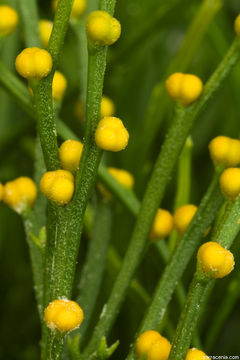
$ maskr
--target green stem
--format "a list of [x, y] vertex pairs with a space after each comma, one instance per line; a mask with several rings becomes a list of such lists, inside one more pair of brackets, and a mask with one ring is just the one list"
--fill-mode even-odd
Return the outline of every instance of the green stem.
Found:
[[218, 307], [214, 315], [214, 319], [210, 322], [210, 326], [207, 331], [206, 338], [205, 347], [209, 353], [211, 351], [214, 344], [219, 335], [220, 332], [229, 315], [232, 311], [234, 307], [240, 296], [240, 290], [239, 286], [240, 276], [240, 271], [237, 275], [229, 284], [227, 290], [223, 299], [221, 303]]
[[[174, 203], [174, 210], [183, 205], [189, 203], [190, 194], [191, 180], [191, 169], [192, 151], [193, 145], [192, 141], [190, 137], [188, 137], [185, 144], [178, 161], [177, 185], [177, 189], [175, 198]], [[179, 236], [175, 228], [169, 239], [168, 244], [170, 252], [174, 252], [173, 251], [176, 245], [179, 240]]]
[[[89, 56], [88, 67], [88, 78], [86, 108], [86, 128], [83, 152], [75, 184], [75, 191], [73, 199], [67, 207], [59, 209], [52, 205], [48, 220], [49, 226], [49, 244], [48, 251], [50, 255], [46, 264], [46, 267], [50, 272], [45, 280], [47, 285], [45, 288], [51, 289], [48, 293], [49, 297], [45, 298], [45, 302], [62, 297], [71, 298], [72, 289], [83, 224], [84, 213], [91, 194], [92, 188], [96, 179], [97, 171], [101, 156], [101, 150], [96, 146], [94, 138], [95, 131], [99, 120], [100, 107], [105, 69], [106, 63], [107, 47], [95, 46], [89, 42], [88, 51]], [[48, 359], [53, 349], [60, 356], [62, 349], [62, 344], [60, 341], [55, 347], [55, 334], [47, 331], [43, 351], [43, 359]], [[106, 1], [110, 10], [114, 1]], [[58, 7], [66, 1], [60, 0]], [[57, 10], [55, 20], [60, 11]], [[51, 49], [51, 36], [49, 49]]]
[[179, 158], [178, 164], [177, 183], [177, 188], [176, 195], [174, 203], [174, 210], [175, 210], [181, 206], [189, 203], [190, 196], [191, 182], [191, 170], [192, 152], [193, 144], [191, 138], [192, 137], [188, 137], [185, 144], [183, 149]]
[[[160, 280], [156, 288], [154, 296], [138, 332], [138, 334], [141, 333], [147, 329], [154, 329], [162, 320], [175, 288], [185, 269], [192, 255], [202, 240], [202, 237], [206, 230], [213, 220], [223, 200], [218, 187], [219, 174], [217, 173], [214, 177], [205, 195], [200, 203], [198, 210], [194, 218], [177, 247]], [[135, 350], [133, 347], [126, 360], [135, 359]], [[181, 263], [179, 260], [181, 257]]]
[[[173, 58], [165, 72], [166, 77], [176, 71], [180, 71], [185, 72], [192, 60], [206, 32], [214, 17], [221, 7], [221, 2], [218, 0], [204, 0], [202, 3], [187, 31], [183, 42], [176, 56]], [[165, 81], [160, 80], [153, 89], [148, 106], [141, 131], [144, 135], [139, 137], [139, 151], [141, 151], [141, 159], [145, 160], [154, 141], [155, 136], [156, 136], [164, 118], [164, 116], [169, 105], [169, 99], [165, 89]], [[161, 109], [159, 109], [159, 102], [161, 102]]]
[[169, 357], [169, 360], [184, 360], [186, 356], [187, 351], [190, 345], [192, 338], [193, 330], [194, 332], [199, 316], [199, 310], [203, 303], [205, 295], [208, 289], [209, 283], [201, 280], [199, 280], [197, 272], [194, 277], [190, 287], [185, 305], [180, 317], [180, 319], [177, 327]]
[[92, 237], [89, 241], [90, 242], [86, 260], [81, 276], [79, 287], [79, 295], [76, 300], [80, 304], [84, 312], [84, 321], [79, 330], [81, 343], [90, 321], [96, 303], [100, 288], [109, 244], [111, 235], [111, 228], [112, 210], [110, 204], [103, 199], [98, 199], [95, 212], [95, 219], [93, 228]]
[[[99, 343], [103, 335], [107, 334], [111, 327], [118, 313], [126, 292], [136, 269], [140, 262], [152, 224], [154, 217], [163, 197], [167, 185], [169, 181], [180, 152], [184, 144], [195, 119], [226, 77], [230, 70], [237, 61], [239, 56], [239, 46], [240, 40], [236, 38], [225, 57], [204, 87], [203, 93], [199, 100], [194, 104], [185, 110], [180, 106], [176, 106], [176, 115], [166, 137], [161, 150], [154, 167], [152, 175], [147, 187], [141, 206], [131, 240], [124, 259], [122, 267], [116, 280], [106, 306], [96, 326], [91, 340], [84, 353], [83, 358], [88, 358], [93, 353], [95, 348]], [[213, 207], [217, 209], [222, 198], [217, 190], [216, 199], [216, 203]], [[186, 266], [185, 262], [181, 263]], [[212, 220], [212, 216], [208, 217]], [[213, 189], [216, 191], [213, 185]]]
[[41, 47], [39, 36], [38, 16], [37, 1], [35, 0], [18, 0], [19, 7], [22, 14], [22, 18], [24, 30], [25, 42], [27, 47], [33, 47], [31, 46]]
[[[208, 293], [208, 290], [211, 285], [211, 280], [204, 274], [199, 266], [190, 287], [190, 288], [184, 308], [180, 317], [175, 336], [173, 341], [172, 348], [169, 358], [169, 360], [184, 360], [192, 339], [192, 336], [196, 326], [199, 317], [203, 309], [203, 306], [206, 305], [205, 298]], [[220, 228], [218, 233], [217, 242], [221, 243], [222, 246], [226, 248], [230, 248], [240, 229], [240, 225], [238, 221], [240, 206], [240, 196], [235, 203], [232, 203], [230, 209], [226, 206], [226, 215], [223, 220], [219, 225]], [[224, 241], [220, 240], [224, 238]]]

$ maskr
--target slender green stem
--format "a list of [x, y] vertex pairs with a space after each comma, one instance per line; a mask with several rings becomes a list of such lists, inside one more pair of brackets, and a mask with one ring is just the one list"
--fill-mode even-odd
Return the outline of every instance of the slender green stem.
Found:
[[[59, 209], [52, 205], [48, 220], [50, 234], [48, 251], [50, 255], [49, 260], [46, 266], [50, 271], [50, 280], [46, 278], [48, 285], [45, 289], [50, 288], [48, 301], [61, 297], [71, 298], [72, 289], [83, 224], [84, 213], [97, 175], [97, 171], [101, 156], [101, 150], [96, 146], [94, 138], [95, 131], [99, 120], [100, 107], [105, 69], [106, 63], [107, 47], [96, 46], [89, 42], [88, 51], [89, 56], [88, 67], [88, 78], [86, 108], [86, 128], [83, 153], [81, 159], [78, 173], [76, 179], [74, 196], [72, 202], [64, 209]], [[62, 343], [58, 341], [57, 351], [55, 345], [55, 335], [47, 331], [46, 345], [43, 349], [43, 359], [48, 359], [53, 349], [60, 355], [62, 350]], [[112, 1], [108, 1], [110, 9], [112, 6]], [[55, 19], [60, 12], [57, 11]], [[49, 49], [51, 49], [51, 37]], [[58, 5], [60, 8], [61, 0]], [[53, 257], [51, 261], [51, 253]]]
[[[121, 268], [122, 263], [122, 259], [116, 250], [112, 245], [109, 249], [108, 254], [108, 260], [110, 271], [114, 270], [114, 274], [117, 274]], [[150, 296], [143, 286], [137, 279], [133, 279], [131, 283], [130, 287], [142, 300], [145, 304], [149, 304], [151, 300]]]
[[185, 144], [178, 161], [177, 187], [176, 195], [174, 203], [174, 210], [183, 205], [189, 203], [190, 196], [191, 182], [191, 171], [192, 151], [193, 145], [192, 141], [190, 137], [188, 137]]
[[[192, 141], [190, 137], [188, 137], [185, 144], [178, 161], [177, 185], [177, 189], [175, 198], [174, 203], [174, 210], [183, 205], [189, 203], [190, 196], [191, 178], [191, 171], [192, 151], [193, 145]], [[168, 244], [170, 252], [174, 252], [173, 251], [179, 239], [179, 236], [175, 228], [169, 239]]]
[[[206, 0], [201, 3], [200, 7], [188, 28], [188, 29], [183, 42], [178, 52], [169, 65], [165, 73], [168, 76], [175, 71], [186, 71], [194, 56], [199, 45], [214, 17], [220, 8], [222, 3], [218, 0]], [[138, 145], [141, 152], [141, 158], [146, 159], [155, 137], [161, 125], [169, 105], [169, 100], [165, 88], [165, 81], [160, 80], [155, 86], [152, 92], [146, 114], [143, 121], [143, 125], [141, 131], [142, 136], [140, 136]], [[159, 109], [159, 102], [161, 102], [161, 109]]]
[[[191, 284], [187, 299], [178, 324], [175, 336], [173, 341], [172, 348], [169, 358], [169, 360], [184, 360], [192, 339], [192, 335], [203, 307], [206, 303], [204, 300], [208, 292], [208, 290], [211, 285], [211, 280], [204, 274], [200, 268], [197, 268], [197, 271]], [[239, 216], [240, 202], [240, 196], [235, 203], [232, 203], [230, 209], [226, 206], [226, 216], [223, 221], [219, 225], [220, 229], [216, 240], [224, 247], [229, 249], [240, 230], [240, 225], [238, 220]]]
[[[147, 329], [154, 329], [162, 320], [175, 288], [185, 269], [192, 255], [200, 243], [204, 233], [213, 220], [223, 200], [218, 187], [219, 174], [216, 173], [209, 187], [200, 204], [197, 212], [194, 218], [177, 247], [160, 280], [156, 288], [154, 296], [141, 325], [138, 334], [141, 333]], [[127, 359], [129, 360], [135, 359], [135, 351], [133, 347]], [[181, 263], [179, 260], [181, 257]]]
[[187, 299], [178, 324], [174, 339], [169, 357], [169, 360], [184, 360], [192, 339], [192, 335], [197, 323], [199, 315], [199, 310], [203, 303], [205, 295], [207, 292], [209, 284], [208, 280], [207, 282], [198, 279], [198, 274], [196, 273], [191, 284], [188, 294]]
[[38, 46], [36, 47], [41, 47], [39, 36], [38, 17], [37, 1], [35, 0], [18, 0], [19, 5], [21, 13], [22, 13], [22, 18], [24, 30], [25, 42], [27, 46], [27, 47]]
[[[195, 120], [212, 95], [214, 94], [233, 66], [237, 62], [239, 55], [239, 46], [240, 40], [236, 38], [225, 57], [204, 87], [203, 94], [197, 102], [185, 110], [181, 106], [177, 106], [175, 118], [170, 128], [163, 144], [145, 193], [130, 243], [125, 256], [121, 270], [116, 280], [106, 306], [96, 326], [91, 340], [84, 353], [83, 358], [87, 358], [93, 353], [95, 348], [99, 343], [102, 336], [108, 333], [118, 313], [126, 292], [137, 266], [139, 265], [152, 224], [155, 215], [163, 196], [180, 152], [186, 140], [188, 134]], [[216, 197], [216, 203], [211, 205], [214, 209], [218, 209], [219, 203], [223, 200], [218, 192], [213, 185], [214, 194]], [[186, 263], [182, 262], [184, 270]], [[208, 217], [212, 220], [212, 216]]]
[[229, 315], [232, 311], [234, 307], [240, 296], [240, 290], [239, 286], [240, 276], [240, 272], [238, 272], [237, 276], [230, 282], [221, 303], [216, 310], [214, 315], [214, 319], [210, 323], [207, 332], [206, 336], [205, 347], [209, 353], [211, 351], [214, 344], [219, 335], [221, 330]]
[[80, 304], [84, 312], [84, 321], [79, 330], [81, 335], [80, 339], [82, 344], [82, 342], [86, 331], [90, 321], [96, 303], [100, 288], [107, 255], [107, 252], [111, 236], [111, 228], [112, 210], [110, 204], [103, 199], [98, 199], [95, 212], [95, 219], [94, 223], [88, 251], [84, 267], [82, 271], [79, 287], [79, 295], [76, 300]]

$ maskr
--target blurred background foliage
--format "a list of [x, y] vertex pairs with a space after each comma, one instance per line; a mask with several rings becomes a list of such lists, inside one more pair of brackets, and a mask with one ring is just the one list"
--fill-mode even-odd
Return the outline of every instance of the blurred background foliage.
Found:
[[[137, 195], [141, 198], [151, 169], [164, 137], [167, 127], [171, 121], [174, 105], [164, 96], [158, 105], [160, 110], [168, 101], [162, 123], [155, 132], [148, 153], [144, 155], [144, 144], [149, 135], [144, 129], [149, 129], [151, 124], [144, 124], [146, 111], [155, 85], [166, 78], [168, 66], [180, 47], [189, 25], [203, 2], [198, 0], [147, 0], [118, 0], [115, 14], [122, 24], [122, 37], [109, 51], [107, 68], [104, 87], [104, 94], [112, 98], [116, 106], [116, 115], [123, 119], [131, 135], [129, 147], [120, 154], [107, 154], [104, 158], [105, 164], [127, 169], [135, 175]], [[0, 203], [0, 264], [1, 268], [0, 285], [1, 292], [0, 303], [0, 359], [10, 360], [19, 359], [29, 360], [39, 359], [40, 326], [32, 286], [32, 276], [21, 217]], [[220, 91], [197, 121], [191, 134], [194, 143], [192, 166], [191, 203], [198, 204], [213, 174], [213, 167], [208, 154], [208, 144], [210, 139], [221, 134], [235, 137], [239, 135], [240, 103], [239, 99], [240, 77], [240, 63], [235, 68]], [[25, 175], [32, 176], [33, 170], [35, 131], [34, 123], [28, 117], [4, 91], [0, 88], [0, 181], [4, 182], [18, 176]], [[205, 82], [217, 65], [233, 39], [233, 21], [239, 10], [239, 0], [220, 1], [210, 0], [218, 5], [211, 22], [190, 63], [187, 68], [187, 72], [197, 74]], [[78, 135], [82, 137], [82, 126], [75, 114], [75, 104], [79, 95], [78, 56], [75, 33], [70, 26], [58, 68], [68, 79], [68, 87], [61, 112], [61, 117]], [[121, 348], [114, 355], [114, 359], [123, 359], [128, 350], [129, 343], [147, 306], [134, 291], [130, 291], [117, 321], [117, 325], [111, 332], [110, 341], [120, 338]], [[209, 354], [220, 355], [239, 355], [240, 309], [238, 301], [233, 308], [214, 346]], [[113, 220], [111, 240], [118, 250], [123, 257], [131, 232], [134, 219], [120, 204], [114, 202], [112, 206]], [[137, 275], [151, 295], [163, 268], [162, 261], [152, 244], [148, 249]], [[21, 23], [15, 33], [1, 41], [0, 55], [3, 62], [15, 73], [14, 66], [15, 57], [24, 44]], [[216, 308], [226, 293], [226, 284], [232, 275], [218, 283], [209, 300], [209, 304], [200, 324], [201, 338], [204, 344]], [[110, 261], [107, 265], [95, 315], [96, 318], [109, 293], [116, 274]], [[166, 193], [163, 206], [172, 211], [176, 184], [174, 175]], [[53, 19], [49, 0], [39, 0], [39, 12], [41, 18]], [[169, 308], [168, 316], [175, 327], [180, 311], [174, 296]], [[91, 238], [91, 233], [85, 232], [82, 244], [78, 272], [81, 270], [88, 242]], [[191, 261], [185, 273], [183, 281], [187, 288], [194, 272], [195, 261]], [[239, 265], [239, 242], [235, 241], [233, 252]], [[18, 0], [0, 1], [18, 9]], [[171, 340], [171, 330], [167, 326], [164, 332]], [[95, 7], [94, 0], [88, 0], [91, 8]], [[238, 264], [235, 273], [240, 271]]]

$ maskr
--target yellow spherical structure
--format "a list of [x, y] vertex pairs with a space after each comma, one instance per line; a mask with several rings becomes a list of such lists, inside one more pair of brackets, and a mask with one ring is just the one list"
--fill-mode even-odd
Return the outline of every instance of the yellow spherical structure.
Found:
[[0, 36], [5, 36], [11, 34], [15, 29], [18, 24], [19, 20], [19, 18], [18, 14], [12, 7], [5, 5], [1, 5], [0, 8]]
[[202, 351], [195, 348], [191, 348], [193, 349], [189, 349], [187, 353], [186, 360], [205, 360], [209, 359], [206, 354]]
[[64, 205], [68, 204], [71, 200], [74, 192], [74, 177], [69, 171], [65, 170], [59, 170], [55, 171], [46, 172], [42, 177], [40, 183], [40, 189], [45, 196], [50, 200], [60, 205]]
[[3, 188], [3, 193], [2, 198], [5, 203], [10, 207], [16, 211], [20, 213], [28, 207], [32, 207], [36, 199], [37, 195], [37, 188], [35, 184], [31, 178], [25, 177], [20, 177], [12, 181], [7, 182]]
[[118, 20], [114, 18], [109, 14], [105, 11], [97, 10], [99, 11], [94, 11], [90, 13], [87, 17], [86, 22], [86, 30], [88, 38], [92, 41], [99, 45], [103, 46], [107, 45], [111, 45], [117, 41], [120, 36], [121, 32], [121, 26]]
[[59, 149], [59, 155], [62, 167], [66, 170], [72, 171], [76, 171], [79, 167], [79, 165], [83, 149], [83, 145], [81, 142], [74, 140], [67, 140], [63, 143], [62, 143]]
[[40, 20], [39, 23], [39, 33], [41, 42], [43, 47], [46, 48], [47, 48], [52, 31], [53, 27], [53, 22], [52, 22], [48, 20]]
[[138, 337], [136, 344], [136, 353], [137, 351], [138, 358], [140, 358], [145, 355], [146, 356], [146, 360], [167, 360], [170, 352], [171, 346], [170, 342], [164, 337], [160, 335], [157, 331], [151, 330], [147, 330]]
[[110, 174], [124, 187], [130, 189], [132, 189], [134, 185], [134, 179], [132, 175], [127, 171], [123, 169], [120, 169], [112, 167], [108, 167], [107, 169]]
[[68, 332], [73, 330], [79, 327], [84, 319], [84, 315], [82, 310], [80, 306], [74, 301], [69, 300], [65, 299], [58, 299], [51, 302], [47, 307], [44, 312], [44, 319], [47, 325], [52, 331], [57, 330], [62, 333]]
[[61, 72], [57, 71], [55, 71], [53, 79], [52, 88], [52, 96], [54, 100], [61, 100], [63, 97], [66, 91], [67, 85], [67, 81], [65, 77]]
[[226, 198], [235, 201], [238, 196], [240, 192], [240, 169], [238, 168], [228, 168], [223, 171], [223, 172], [220, 177], [219, 181], [221, 190], [223, 194]]
[[200, 246], [197, 254], [197, 258], [203, 272], [207, 274], [213, 278], [222, 278], [226, 276], [233, 270], [234, 266], [234, 258], [231, 252], [223, 247], [219, 244], [215, 242], [208, 242]]
[[35, 47], [27, 48], [22, 51], [17, 57], [15, 62], [15, 66], [18, 73], [23, 77], [27, 79], [31, 79], [40, 80], [47, 76], [51, 72], [52, 66], [52, 58], [50, 54], [46, 50]]
[[189, 74], [184, 74], [184, 77], [181, 85], [180, 96], [183, 106], [187, 107], [189, 105], [199, 98], [202, 92], [203, 86], [201, 79], [195, 75]]
[[236, 18], [234, 22], [234, 29], [237, 36], [240, 37], [240, 13]]
[[169, 236], [170, 235], [172, 231], [174, 226], [173, 217], [169, 211], [162, 209], [158, 209], [157, 213], [154, 220], [151, 231], [150, 236], [151, 239], [160, 238], [162, 239]]
[[104, 150], [116, 152], [123, 150], [127, 146], [129, 138], [129, 134], [127, 130], [120, 119], [115, 117], [103, 117], [98, 124], [95, 134], [95, 140], [98, 147]]
[[215, 165], [224, 165], [228, 167], [232, 167], [237, 166], [240, 162], [240, 142], [239, 140], [224, 136], [220, 136], [216, 137], [210, 142], [209, 147], [210, 155]]
[[[74, 0], [70, 17], [73, 19], [81, 19], [86, 9], [87, 5], [87, 1], [85, 0]], [[57, 7], [58, 1], [59, 0], [53, 0], [52, 3], [52, 7], [54, 12], [55, 12]]]
[[166, 89], [169, 95], [172, 99], [176, 101], [177, 100], [180, 98], [181, 90], [181, 85], [183, 80], [184, 74], [179, 72], [173, 73], [175, 74], [170, 75], [166, 81]]
[[203, 86], [201, 79], [195, 75], [191, 74], [185, 74], [177, 72], [171, 75], [166, 81], [166, 89], [169, 95], [174, 101], [178, 100], [181, 101], [182, 105], [186, 107], [193, 103], [194, 101], [198, 99], [202, 92]]
[[100, 113], [101, 118], [108, 116], [113, 116], [115, 112], [115, 107], [113, 102], [110, 98], [106, 96], [102, 96], [101, 104]]
[[198, 208], [195, 205], [191, 204], [186, 204], [177, 209], [173, 215], [174, 225], [177, 231], [180, 235], [183, 235], [186, 230], [191, 222], [196, 213]]

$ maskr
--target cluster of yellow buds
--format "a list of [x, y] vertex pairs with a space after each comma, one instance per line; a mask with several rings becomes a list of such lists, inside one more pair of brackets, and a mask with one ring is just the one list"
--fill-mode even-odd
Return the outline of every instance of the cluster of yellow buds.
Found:
[[173, 216], [174, 224], [174, 226], [179, 234], [179, 235], [183, 235], [186, 230], [191, 222], [196, 213], [198, 208], [195, 205], [191, 204], [187, 204], [178, 208], [175, 212]]
[[236, 166], [240, 164], [240, 141], [237, 139], [233, 139], [229, 137], [223, 136], [220, 136], [216, 137], [210, 142], [209, 147], [210, 155], [215, 165], [223, 165], [227, 167], [232, 167]]
[[228, 168], [223, 171], [223, 172], [220, 177], [220, 187], [222, 192], [226, 199], [229, 199], [233, 201], [239, 196], [240, 192], [240, 168]]
[[116, 152], [123, 150], [127, 146], [129, 138], [129, 134], [127, 130], [120, 119], [115, 117], [103, 117], [98, 124], [95, 134], [95, 140], [98, 147], [104, 150]]
[[[100, 118], [112, 116], [115, 114], [115, 106], [112, 100], [108, 97], [103, 95], [102, 97], [100, 111]], [[83, 120], [84, 115], [84, 111], [82, 102], [79, 99], [76, 104], [75, 110], [75, 114], [77, 118], [81, 121]]]
[[169, 95], [174, 101], [181, 101], [182, 105], [186, 107], [198, 99], [202, 92], [203, 86], [201, 79], [195, 75], [189, 74], [185, 74], [178, 72], [176, 72], [169, 77], [166, 82], [166, 88]]
[[44, 174], [43, 175], [40, 182], [40, 189], [45, 196], [50, 200], [60, 205], [64, 205], [70, 202], [72, 198], [74, 191], [74, 178], [71, 172], [64, 170], [58, 170], [54, 171], [49, 171]]
[[12, 7], [5, 5], [1, 5], [0, 8], [0, 35], [1, 37], [4, 36], [11, 34], [15, 29], [18, 24], [19, 20], [18, 14]]
[[36, 199], [37, 195], [37, 188], [35, 184], [31, 178], [27, 177], [19, 177], [12, 181], [7, 182], [4, 186], [1, 183], [0, 190], [0, 195], [4, 203], [19, 213], [20, 213], [29, 207], [32, 207]]
[[172, 231], [174, 226], [173, 217], [169, 211], [162, 209], [158, 209], [153, 223], [150, 235], [151, 240], [152, 239], [163, 239], [167, 237], [171, 234]]
[[203, 244], [199, 249], [197, 255], [198, 263], [204, 273], [212, 278], [222, 278], [226, 276], [233, 270], [234, 266], [234, 258], [231, 252], [223, 247], [219, 244], [215, 242], [210, 241]]
[[87, 17], [86, 22], [86, 30], [88, 38], [97, 44], [103, 46], [107, 45], [111, 45], [117, 41], [120, 36], [121, 32], [121, 26], [118, 20], [113, 17], [105, 11], [98, 10], [90, 13]]
[[45, 48], [47, 48], [52, 31], [53, 27], [53, 22], [48, 20], [44, 20], [44, 19], [39, 21], [39, 33], [42, 45]]
[[82, 310], [80, 306], [74, 301], [69, 300], [65, 299], [58, 299], [51, 302], [46, 308], [44, 312], [44, 319], [48, 327], [53, 331], [57, 330], [62, 333], [68, 332], [73, 330], [79, 327], [84, 319], [84, 315]]
[[204, 352], [195, 348], [191, 348], [193, 349], [189, 349], [187, 353], [186, 360], [205, 360], [210, 359]]
[[148, 360], [167, 360], [171, 349], [171, 345], [169, 341], [164, 337], [160, 335], [157, 331], [152, 330], [148, 330], [141, 334], [138, 338], [136, 344], [136, 351], [139, 358], [143, 357], [145, 354], [145, 359]]
[[[71, 18], [74, 19], [80, 19], [83, 15], [86, 9], [87, 4], [86, 1], [87, 0], [74, 0], [71, 13]], [[54, 13], [55, 12], [57, 7], [58, 1], [59, 0], [53, 0], [52, 5]]]
[[32, 80], [30, 79], [40, 80], [47, 76], [51, 72], [52, 68], [52, 58], [50, 54], [46, 50], [35, 47], [30, 48], [26, 48], [16, 57], [15, 65], [16, 69], [21, 76], [27, 79]]
[[79, 165], [82, 153], [83, 148], [83, 144], [79, 141], [73, 140], [66, 140], [66, 141], [62, 143], [59, 149], [59, 155], [61, 163], [63, 169], [71, 171], [76, 171], [79, 167]]

